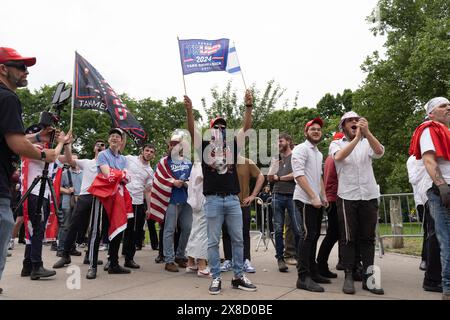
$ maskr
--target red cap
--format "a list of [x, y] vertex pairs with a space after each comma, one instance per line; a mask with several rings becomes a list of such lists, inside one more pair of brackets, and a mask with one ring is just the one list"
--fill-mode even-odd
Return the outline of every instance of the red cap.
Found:
[[223, 117], [217, 116], [217, 117], [211, 120], [210, 123], [210, 128], [212, 128], [217, 121], [222, 120], [226, 126], [226, 121]]
[[319, 117], [317, 117], [307, 122], [305, 126], [305, 131], [306, 131], [308, 127], [312, 126], [314, 123], [319, 124], [320, 127], [323, 127], [323, 120]]
[[335, 132], [333, 136], [333, 141], [336, 140], [338, 140], [344, 137], [344, 133], [342, 132]]
[[34, 57], [23, 57], [14, 49], [6, 47], [0, 47], [0, 63], [3, 63], [9, 61], [23, 61], [26, 66], [28, 67], [33, 66], [36, 62], [36, 58]]

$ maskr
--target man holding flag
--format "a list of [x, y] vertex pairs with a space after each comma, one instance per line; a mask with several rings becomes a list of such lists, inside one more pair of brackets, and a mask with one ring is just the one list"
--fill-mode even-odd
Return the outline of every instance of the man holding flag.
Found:
[[256, 286], [252, 284], [243, 272], [243, 224], [239, 198], [240, 187], [237, 172], [237, 156], [240, 148], [244, 147], [245, 139], [245, 133], [251, 126], [251, 116], [253, 101], [250, 91], [246, 91], [245, 98], [245, 104], [246, 108], [243, 126], [235, 137], [226, 134], [226, 120], [220, 117], [210, 120], [210, 137], [206, 140], [202, 140], [200, 134], [195, 128], [192, 103], [187, 95], [184, 99], [184, 103], [187, 114], [188, 129], [194, 140], [194, 147], [202, 158], [202, 168], [204, 177], [203, 190], [206, 199], [204, 206], [205, 215], [207, 219], [208, 245], [208, 260], [210, 264], [213, 279], [209, 288], [209, 294], [216, 295], [221, 292], [221, 278], [219, 245], [222, 225], [225, 220], [232, 245], [233, 268], [234, 276], [231, 282], [233, 288], [249, 291], [256, 291]]

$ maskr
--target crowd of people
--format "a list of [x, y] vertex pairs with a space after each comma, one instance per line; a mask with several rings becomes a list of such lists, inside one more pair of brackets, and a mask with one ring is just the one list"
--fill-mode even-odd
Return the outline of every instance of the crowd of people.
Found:
[[[295, 265], [298, 276], [296, 288], [313, 292], [325, 292], [323, 285], [329, 283], [338, 275], [330, 270], [328, 262], [333, 246], [338, 242], [339, 257], [336, 269], [344, 271], [343, 293], [355, 294], [355, 281], [362, 281], [361, 288], [377, 295], [385, 294], [380, 282], [374, 281], [375, 230], [377, 223], [379, 190], [372, 167], [372, 161], [381, 158], [385, 152], [384, 147], [370, 130], [368, 120], [352, 111], [343, 114], [325, 159], [317, 146], [322, 140], [323, 121], [319, 116], [304, 124], [304, 140], [296, 145], [288, 132], [278, 136], [279, 154], [273, 159], [266, 178], [253, 161], [240, 155], [245, 148], [245, 135], [252, 125], [253, 98], [249, 90], [244, 95], [245, 108], [242, 127], [235, 136], [229, 134], [226, 119], [220, 116], [211, 120], [206, 134], [195, 126], [192, 103], [187, 95], [184, 99], [189, 136], [177, 130], [168, 138], [168, 147], [162, 159], [155, 159], [156, 148], [153, 144], [145, 144], [138, 155], [124, 155], [126, 132], [119, 128], [111, 128], [107, 141], [97, 140], [92, 147], [94, 159], [81, 159], [72, 152], [73, 135], [52, 128], [34, 125], [25, 130], [23, 126], [21, 102], [15, 93], [16, 89], [27, 85], [28, 68], [36, 63], [35, 57], [24, 57], [11, 48], [0, 47], [0, 107], [3, 115], [0, 120], [0, 278], [5, 266], [8, 247], [18, 234], [22, 221], [25, 234], [25, 251], [21, 276], [36, 280], [54, 276], [59, 269], [72, 264], [71, 256], [79, 256], [82, 243], [87, 242], [84, 263], [90, 265], [85, 278], [92, 280], [98, 278], [97, 267], [104, 264], [104, 270], [111, 274], [127, 274], [140, 267], [134, 254], [143, 247], [144, 227], [146, 220], [152, 249], [159, 251], [155, 263], [163, 263], [167, 272], [183, 271], [212, 279], [207, 291], [214, 296], [222, 291], [222, 272], [233, 271], [231, 287], [247, 291], [258, 290], [246, 274], [256, 272], [257, 267], [252, 263], [250, 245], [251, 209], [257, 197], [270, 202], [269, 218], [274, 235], [276, 265], [281, 274], [289, 271], [288, 265]], [[450, 101], [439, 97], [429, 101], [426, 106], [427, 120], [416, 129], [412, 138], [408, 170], [415, 193], [418, 210], [423, 210], [427, 234], [424, 238], [424, 290], [443, 292], [443, 299], [450, 299], [450, 148]], [[59, 258], [52, 268], [45, 268], [42, 258], [43, 240], [48, 237], [49, 218], [54, 213], [59, 231], [54, 236], [56, 254]], [[48, 175], [55, 178], [53, 184], [43, 185], [43, 180], [35, 181], [45, 168], [45, 163], [49, 163]], [[318, 248], [324, 211], [329, 219], [326, 235]], [[108, 248], [107, 261], [98, 260], [100, 243]], [[53, 134], [56, 142], [55, 149], [48, 149]], [[26, 193], [26, 200], [18, 205], [17, 200]], [[120, 252], [124, 257], [123, 266], [119, 264]], [[223, 242], [223, 256], [219, 249], [221, 238]], [[21, 156], [20, 169], [14, 166]], [[57, 188], [59, 199], [54, 196], [53, 188]], [[12, 207], [17, 214], [14, 222]]]

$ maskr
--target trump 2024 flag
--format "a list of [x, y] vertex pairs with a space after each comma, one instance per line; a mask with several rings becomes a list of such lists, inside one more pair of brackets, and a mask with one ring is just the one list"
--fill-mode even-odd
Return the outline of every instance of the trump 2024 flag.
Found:
[[206, 40], [202, 39], [188, 39], [186, 40], [178, 40], [179, 42], [180, 57], [182, 66], [183, 75], [199, 72], [226, 71], [229, 52], [229, 39]]

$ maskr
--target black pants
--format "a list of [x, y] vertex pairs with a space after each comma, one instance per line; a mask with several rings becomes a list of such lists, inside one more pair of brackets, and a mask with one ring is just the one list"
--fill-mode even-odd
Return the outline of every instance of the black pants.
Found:
[[424, 212], [427, 228], [426, 251], [426, 269], [424, 277], [424, 282], [429, 285], [436, 286], [442, 283], [441, 273], [442, 269], [440, 258], [440, 249], [438, 240], [436, 235], [434, 219], [432, 217], [429, 210], [428, 203], [426, 203], [424, 208]]
[[82, 234], [84, 239], [87, 227], [84, 227], [89, 225], [89, 220], [91, 215], [92, 207], [92, 195], [88, 194], [79, 196], [78, 200], [72, 213], [69, 223], [65, 240], [64, 245], [64, 251], [67, 256], [75, 244], [77, 237]]
[[326, 210], [328, 219], [328, 225], [326, 235], [321, 244], [317, 257], [317, 263], [320, 265], [327, 265], [330, 254], [335, 244], [339, 239], [339, 229], [337, 209], [336, 202], [330, 202], [329, 206]]
[[26, 244], [23, 263], [24, 267], [28, 268], [32, 267], [36, 269], [43, 265], [42, 258], [42, 248], [45, 231], [45, 227], [50, 213], [50, 203], [47, 198], [43, 198], [42, 207], [41, 211], [43, 215], [37, 212], [38, 196], [31, 194], [30, 193], [27, 200], [28, 202], [28, 216], [30, 223], [31, 221], [32, 232], [29, 237], [31, 244]]
[[424, 205], [419, 205], [416, 207], [419, 219], [422, 222], [423, 226], [423, 232], [424, 232], [423, 236], [422, 251], [421, 253], [422, 261], [426, 261], [427, 252], [427, 247], [426, 243], [427, 239], [427, 233], [428, 225], [427, 227], [428, 222], [427, 218], [425, 214], [425, 210]]
[[[244, 246], [243, 250], [243, 254], [244, 262], [246, 259], [251, 260], [250, 253], [250, 234], [251, 212], [251, 207], [249, 206], [247, 207], [241, 207], [242, 214], [243, 220], [243, 242]], [[222, 227], [223, 247], [225, 260], [232, 260], [232, 250], [231, 239], [229, 235], [227, 226], [224, 220]]]
[[[158, 234], [156, 230], [156, 228], [155, 223], [157, 222], [151, 219], [147, 219], [147, 225], [149, 232], [150, 243], [153, 250], [157, 250], [159, 246], [159, 243]], [[142, 230], [142, 235], [141, 240], [143, 241], [145, 238], [145, 232], [146, 231]]]
[[145, 221], [145, 217], [144, 204], [139, 205], [133, 205], [134, 218], [128, 218], [127, 227], [125, 231], [124, 230], [123, 252], [125, 256], [126, 261], [133, 260], [136, 250], [136, 245], [142, 244], [141, 237], [142, 232]]
[[317, 242], [320, 236], [321, 222], [323, 213], [321, 208], [316, 208], [311, 205], [302, 202], [298, 200], [294, 200], [296, 206], [299, 212], [302, 221], [301, 226], [301, 231], [297, 253], [298, 259], [297, 269], [299, 276], [308, 275], [313, 275], [317, 273], [316, 253], [317, 247]]
[[340, 241], [340, 247], [342, 252], [343, 264], [346, 271], [352, 271], [357, 262], [356, 253], [358, 249], [361, 257], [364, 275], [368, 267], [374, 265], [375, 243], [375, 232], [378, 215], [378, 204], [377, 199], [367, 200], [345, 200], [338, 197], [337, 202], [337, 208], [339, 225]]

